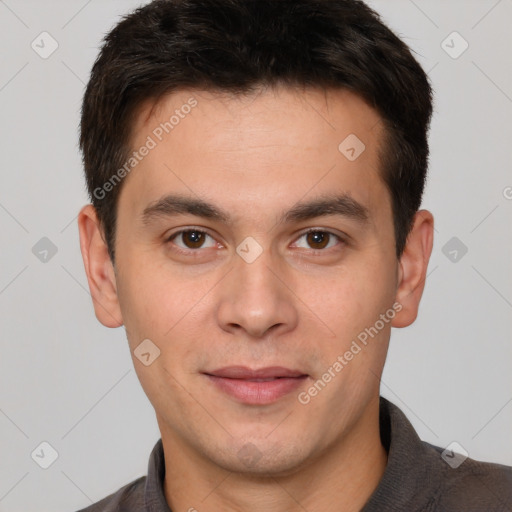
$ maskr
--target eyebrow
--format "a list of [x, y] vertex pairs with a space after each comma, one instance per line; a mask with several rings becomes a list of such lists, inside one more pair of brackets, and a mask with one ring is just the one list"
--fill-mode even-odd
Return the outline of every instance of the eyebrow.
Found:
[[[369, 209], [357, 201], [348, 194], [321, 196], [310, 201], [297, 203], [289, 210], [281, 213], [278, 223], [292, 223], [329, 215], [335, 215], [345, 217], [363, 224], [367, 223], [369, 218]], [[180, 195], [170, 194], [148, 205], [144, 210], [141, 216], [144, 225], [148, 225], [155, 219], [161, 217], [170, 217], [182, 214], [188, 214], [207, 219], [228, 223], [231, 217], [229, 213], [214, 205], [204, 200]]]

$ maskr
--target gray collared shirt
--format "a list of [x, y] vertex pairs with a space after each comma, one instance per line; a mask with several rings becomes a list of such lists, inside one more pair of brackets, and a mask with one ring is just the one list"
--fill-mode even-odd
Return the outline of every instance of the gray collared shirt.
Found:
[[[382, 443], [388, 453], [388, 461], [383, 477], [361, 512], [512, 512], [512, 467], [476, 461], [467, 457], [457, 468], [453, 468], [460, 460], [451, 450], [442, 457], [443, 449], [420, 440], [413, 427], [399, 408], [384, 398], [380, 396], [380, 430]], [[172, 512], [165, 500], [163, 488], [165, 464], [162, 442], [160, 438], [153, 449], [149, 460], [147, 477], [141, 477], [100, 501], [79, 512]]]

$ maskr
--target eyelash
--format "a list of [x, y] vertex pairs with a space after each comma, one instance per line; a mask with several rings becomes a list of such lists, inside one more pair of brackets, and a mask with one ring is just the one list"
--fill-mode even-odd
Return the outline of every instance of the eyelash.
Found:
[[[310, 233], [323, 233], [335, 238], [341, 243], [346, 245], [348, 240], [337, 234], [327, 230], [319, 228], [309, 228], [308, 230], [300, 234], [296, 240], [297, 241]], [[206, 235], [213, 239], [213, 237], [203, 230], [198, 228], [191, 227], [186, 229], [175, 232], [166, 239], [166, 242], [171, 242], [180, 235], [190, 232], [197, 232], [201, 234]], [[202, 247], [195, 249], [184, 249], [173, 244], [175, 246], [174, 250], [179, 253], [189, 255], [192, 253], [198, 253]], [[334, 248], [334, 246], [326, 249], [311, 249], [310, 252], [317, 253], [325, 253]]]

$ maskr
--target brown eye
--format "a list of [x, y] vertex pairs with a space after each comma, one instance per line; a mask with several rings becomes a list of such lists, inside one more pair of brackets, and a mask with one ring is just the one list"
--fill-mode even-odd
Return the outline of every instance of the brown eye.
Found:
[[182, 234], [182, 239], [185, 245], [189, 248], [199, 248], [204, 242], [204, 233], [197, 231], [187, 231]]
[[198, 249], [203, 247], [208, 237], [213, 241], [206, 247], [213, 247], [215, 244], [215, 242], [211, 236], [204, 232], [199, 230], [194, 229], [190, 229], [181, 231], [172, 235], [169, 241], [173, 241], [179, 248], [186, 249]]
[[344, 242], [344, 239], [333, 233], [319, 229], [311, 229], [307, 232], [302, 234], [295, 243], [295, 246], [305, 249], [309, 249], [321, 251], [327, 250], [333, 248], [343, 242]]
[[330, 234], [320, 231], [314, 231], [307, 233], [306, 238], [309, 245], [314, 249], [324, 249], [327, 245], [330, 239]]

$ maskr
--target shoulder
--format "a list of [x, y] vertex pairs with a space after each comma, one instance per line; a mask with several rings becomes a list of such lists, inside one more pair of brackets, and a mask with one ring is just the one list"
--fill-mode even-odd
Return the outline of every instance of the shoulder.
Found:
[[144, 510], [144, 492], [146, 480], [146, 476], [143, 476], [124, 486], [117, 491], [97, 502], [77, 512], [132, 512]]
[[443, 449], [439, 447], [423, 442], [426, 450], [438, 458], [437, 470], [440, 474], [439, 486], [437, 490], [434, 510], [441, 512], [464, 510], [464, 512], [503, 512], [512, 510], [512, 467], [494, 463], [478, 461], [470, 458], [464, 459], [457, 467], [453, 467], [442, 458]]

